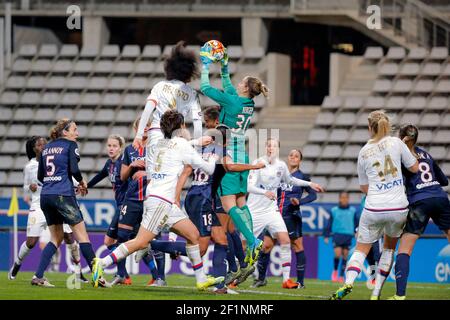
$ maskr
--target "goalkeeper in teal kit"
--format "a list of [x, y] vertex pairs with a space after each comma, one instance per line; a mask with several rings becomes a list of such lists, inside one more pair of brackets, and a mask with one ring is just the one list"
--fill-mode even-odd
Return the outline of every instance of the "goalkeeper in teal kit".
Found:
[[[251, 118], [254, 112], [254, 103], [253, 98], [262, 93], [267, 98], [268, 90], [261, 80], [255, 77], [247, 76], [239, 82], [236, 89], [232, 84], [228, 70], [228, 57], [226, 51], [221, 61], [221, 74], [223, 91], [211, 86], [209, 80], [209, 67], [215, 60], [210, 53], [210, 49], [206, 43], [201, 49], [200, 53], [201, 59], [203, 65], [201, 77], [201, 92], [219, 104], [221, 108], [219, 122], [228, 126], [231, 130], [231, 138], [227, 148], [229, 155], [235, 163], [249, 163], [249, 159], [245, 149], [245, 133], [250, 123]], [[253, 234], [253, 226], [251, 214], [246, 204], [247, 181], [248, 171], [242, 172], [227, 172], [223, 178], [218, 191], [224, 210], [228, 213], [236, 226], [246, 239], [247, 243], [247, 254], [244, 260], [252, 266], [257, 259], [262, 246], [262, 241], [256, 238]]]

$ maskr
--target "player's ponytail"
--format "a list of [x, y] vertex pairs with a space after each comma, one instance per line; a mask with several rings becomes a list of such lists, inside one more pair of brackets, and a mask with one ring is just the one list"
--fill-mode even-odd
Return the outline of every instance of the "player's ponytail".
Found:
[[265, 98], [268, 98], [269, 89], [267, 87], [259, 78], [249, 76], [245, 79], [247, 79], [247, 85], [249, 89], [249, 95], [251, 99], [252, 99], [262, 93]]
[[50, 134], [49, 135], [51, 140], [54, 140], [59, 138], [63, 136], [63, 132], [64, 130], [68, 130], [73, 122], [73, 121], [67, 118], [63, 118], [63, 119], [58, 120], [55, 126], [50, 130]]
[[36, 157], [36, 154], [34, 150], [35, 146], [37, 141], [43, 137], [37, 136], [33, 136], [27, 140], [26, 143], [26, 153], [29, 160], [30, 160]]
[[369, 142], [374, 143], [379, 141], [384, 137], [389, 135], [391, 131], [391, 127], [390, 122], [388, 117], [383, 110], [377, 110], [370, 113], [368, 118], [369, 126], [372, 132], [372, 136]]
[[406, 124], [401, 127], [399, 131], [399, 137], [400, 139], [405, 141], [405, 137], [407, 137], [406, 141], [410, 141], [414, 146], [417, 143], [418, 137], [419, 132], [417, 127], [411, 124]]

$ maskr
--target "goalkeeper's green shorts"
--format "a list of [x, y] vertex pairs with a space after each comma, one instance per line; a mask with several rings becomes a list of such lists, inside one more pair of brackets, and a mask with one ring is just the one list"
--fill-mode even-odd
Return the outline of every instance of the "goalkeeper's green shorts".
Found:
[[227, 172], [222, 179], [220, 187], [218, 189], [218, 195], [221, 196], [234, 195], [247, 192], [247, 180], [249, 171], [245, 171], [243, 172]]

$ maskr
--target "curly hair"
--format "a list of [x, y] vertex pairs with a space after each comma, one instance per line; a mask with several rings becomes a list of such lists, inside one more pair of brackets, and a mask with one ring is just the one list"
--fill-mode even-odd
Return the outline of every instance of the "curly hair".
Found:
[[34, 150], [36, 143], [43, 137], [39, 136], [31, 136], [26, 142], [26, 153], [29, 160], [30, 160], [36, 157], [36, 154]]
[[191, 81], [199, 76], [197, 55], [193, 50], [187, 49], [185, 41], [180, 41], [173, 47], [170, 55], [165, 61], [164, 68], [167, 80], [178, 80], [186, 83]]

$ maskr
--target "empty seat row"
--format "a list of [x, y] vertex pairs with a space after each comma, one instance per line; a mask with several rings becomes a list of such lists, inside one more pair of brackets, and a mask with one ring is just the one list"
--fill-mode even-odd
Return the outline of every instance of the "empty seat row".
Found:
[[434, 60], [443, 61], [447, 59], [449, 54], [448, 48], [444, 47], [433, 47], [429, 53], [427, 49], [420, 47], [410, 49], [408, 53], [406, 51], [403, 47], [390, 47], [387, 52], [385, 57], [382, 47], [367, 47], [363, 57], [365, 60], [377, 62], [383, 59], [399, 61], [405, 59], [406, 61], [425, 60]]
[[441, 64], [436, 62], [428, 62], [422, 67], [419, 63], [409, 62], [402, 65], [396, 63], [388, 62], [381, 65], [378, 71], [380, 77], [381, 76], [393, 77], [397, 76], [412, 77], [420, 76], [429, 77], [446, 76], [450, 76], [450, 64], [448, 63]]
[[373, 91], [376, 93], [387, 93], [391, 92], [408, 94], [412, 92], [427, 94], [430, 94], [434, 92], [439, 93], [447, 94], [450, 90], [450, 79], [443, 79], [435, 81], [428, 79], [421, 79], [416, 82], [408, 79], [401, 79], [394, 81], [387, 79], [379, 79], [374, 82]]

